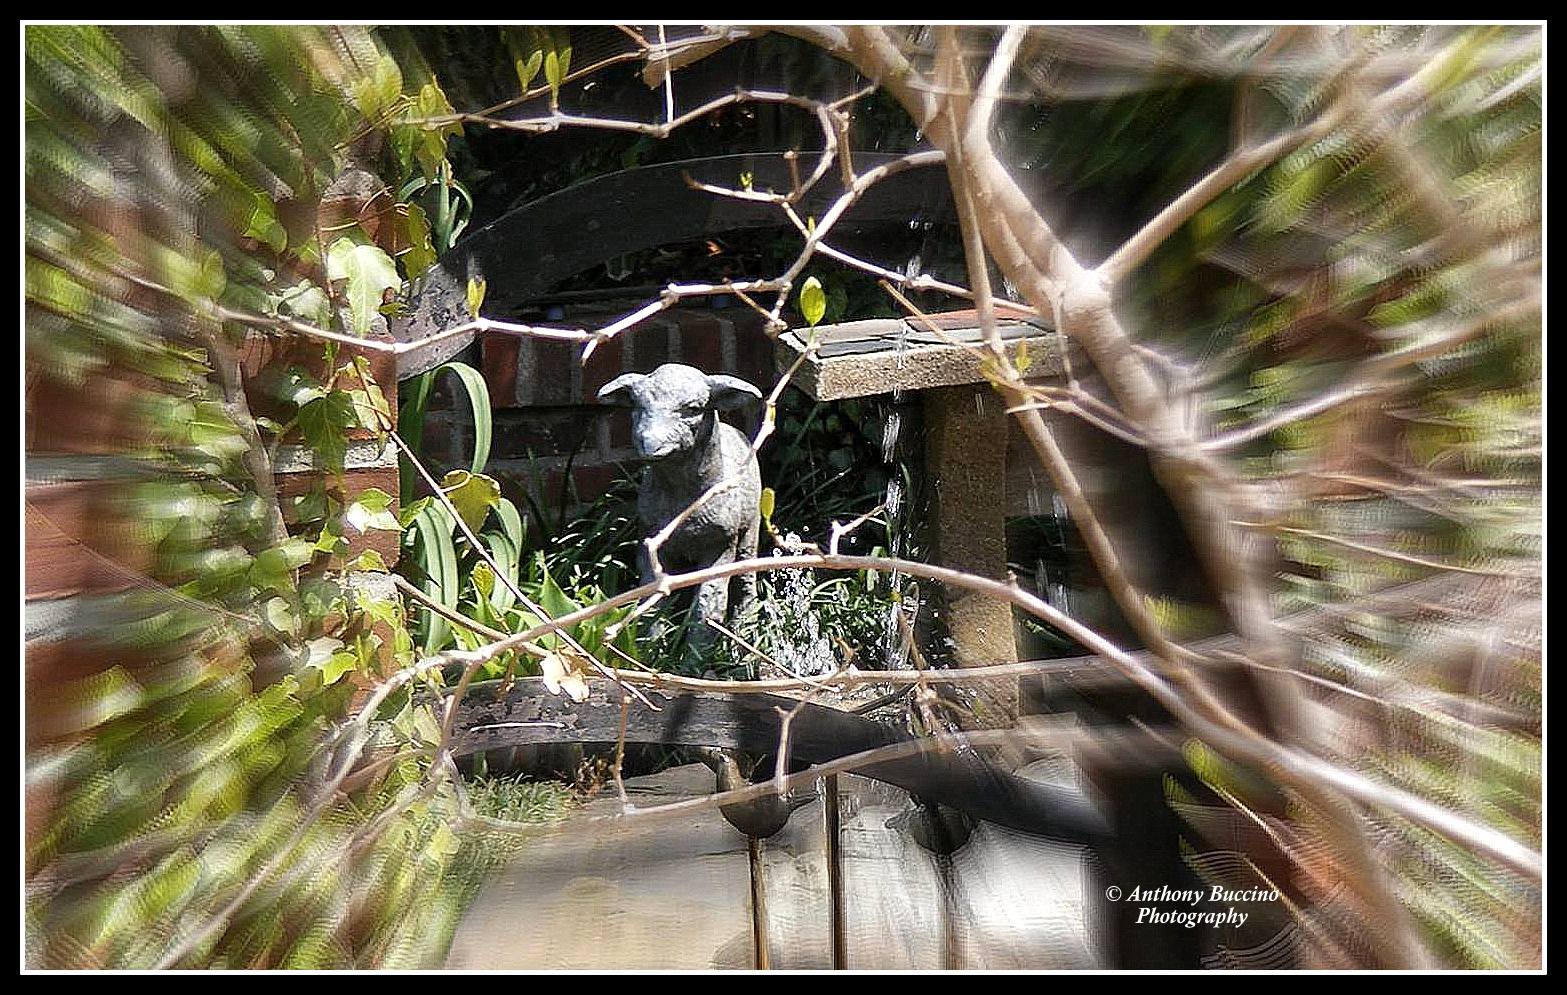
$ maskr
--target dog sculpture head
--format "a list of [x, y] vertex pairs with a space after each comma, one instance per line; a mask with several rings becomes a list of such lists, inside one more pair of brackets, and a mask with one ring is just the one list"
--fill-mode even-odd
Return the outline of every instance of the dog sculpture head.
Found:
[[762, 394], [755, 386], [733, 377], [707, 374], [688, 365], [666, 364], [647, 374], [633, 373], [623, 374], [603, 386], [596, 395], [600, 402], [630, 407], [633, 413], [633, 441], [637, 453], [644, 458], [659, 459], [693, 451], [707, 444], [717, 423], [716, 411], [735, 409], [761, 400]]

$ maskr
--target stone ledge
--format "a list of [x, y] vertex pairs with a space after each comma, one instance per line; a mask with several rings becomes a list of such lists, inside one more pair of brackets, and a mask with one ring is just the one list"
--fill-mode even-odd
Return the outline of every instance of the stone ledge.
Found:
[[[382, 445], [371, 439], [349, 439], [343, 465], [345, 470], [394, 467], [398, 465], [398, 451], [390, 441]], [[325, 469], [314, 451], [299, 445], [285, 445], [278, 448], [273, 469], [276, 474], [311, 472], [318, 472]]]
[[[939, 336], [916, 323], [895, 319], [872, 319], [816, 328], [817, 353], [802, 363], [792, 382], [818, 402], [983, 382], [980, 355], [968, 347], [981, 345], [981, 333], [977, 327], [950, 327]], [[1054, 332], [1041, 323], [1010, 319], [1001, 321], [999, 331], [1009, 347], [1026, 342], [1032, 361], [1028, 373], [1030, 379], [1059, 375], [1062, 371]], [[779, 336], [774, 353], [780, 371], [786, 370], [807, 352], [808, 330], [792, 330]], [[937, 317], [940, 325], [953, 323]]]

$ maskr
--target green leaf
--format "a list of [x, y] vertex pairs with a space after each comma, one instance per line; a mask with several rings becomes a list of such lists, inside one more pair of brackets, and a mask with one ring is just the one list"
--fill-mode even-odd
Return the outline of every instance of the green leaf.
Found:
[[295, 635], [298, 625], [298, 618], [289, 602], [282, 597], [273, 597], [267, 601], [264, 607], [264, 615], [267, 623], [279, 632], [288, 635]]
[[471, 529], [476, 530], [481, 526], [491, 509], [497, 507], [500, 499], [500, 488], [497, 481], [485, 475], [458, 469], [448, 472], [442, 480], [442, 489], [457, 510], [463, 521]]
[[522, 91], [527, 91], [533, 80], [538, 75], [543, 63], [544, 53], [536, 29], [527, 45], [513, 32], [507, 32], [506, 42]]
[[158, 273], [163, 283], [183, 299], [192, 303], [219, 298], [226, 286], [226, 275], [221, 255], [215, 250], [198, 250], [198, 254], [194, 257], [160, 247], [157, 253]]
[[346, 433], [357, 421], [352, 399], [347, 391], [335, 390], [302, 405], [297, 416], [300, 433], [306, 445], [318, 455], [324, 467], [334, 474], [343, 473], [347, 447]]
[[407, 203], [404, 216], [404, 237], [410, 247], [399, 255], [409, 279], [417, 279], [433, 266], [437, 258], [431, 239], [431, 227], [425, 209], [416, 203]]
[[330, 686], [334, 684], [344, 676], [357, 670], [359, 661], [354, 652], [342, 651], [333, 654], [320, 667], [323, 686]]
[[466, 296], [469, 313], [474, 318], [478, 319], [487, 288], [487, 282], [483, 277], [476, 279], [470, 278], [467, 284]]
[[444, 822], [436, 828], [429, 846], [430, 853], [443, 857], [449, 858], [458, 853], [461, 847], [460, 840]]
[[255, 192], [251, 212], [243, 235], [248, 238], [252, 238], [266, 245], [275, 252], [282, 252], [287, 244], [287, 232], [277, 218], [275, 207], [270, 198], [259, 192]]
[[501, 523], [505, 534], [512, 544], [519, 552], [526, 547], [526, 531], [519, 512], [515, 505], [510, 499], [502, 497], [496, 507], [497, 517]]
[[311, 561], [314, 555], [313, 544], [303, 538], [293, 537], [278, 545], [263, 551], [256, 556], [250, 568], [249, 582], [261, 591], [270, 590], [284, 592], [293, 590], [292, 573]]
[[[415, 376], [399, 386], [400, 400], [398, 415], [397, 431], [415, 455], [420, 453], [424, 418], [430, 392], [437, 371], [431, 370]], [[400, 501], [404, 510], [402, 523], [406, 526], [411, 518], [411, 509], [414, 505], [413, 488], [417, 474], [414, 467], [405, 454], [399, 452]]]
[[378, 433], [386, 431], [391, 425], [390, 407], [384, 394], [372, 376], [368, 359], [363, 356], [356, 356], [352, 365], [345, 365], [339, 371], [339, 377], [350, 383], [363, 383], [363, 387], [347, 391], [359, 426]]
[[357, 530], [362, 533], [371, 529], [401, 532], [401, 526], [396, 516], [389, 510], [392, 500], [391, 496], [378, 488], [370, 487], [361, 492], [345, 511], [344, 519]]
[[814, 326], [820, 322], [826, 311], [826, 296], [821, 283], [816, 277], [810, 277], [803, 284], [799, 294], [799, 304], [801, 312], [810, 326]]
[[338, 520], [334, 519], [324, 523], [313, 549], [318, 552], [330, 555], [335, 555], [346, 551], [350, 543], [342, 536], [341, 525]]
[[[491, 557], [497, 565], [514, 584], [519, 581], [519, 551], [507, 536], [484, 532], [481, 536], [489, 550]], [[491, 605], [499, 611], [504, 611], [512, 606], [517, 599], [507, 584], [498, 581], [486, 595]]]
[[399, 515], [399, 522], [406, 529], [413, 521], [415, 517], [436, 501], [430, 497], [425, 497], [400, 506]]
[[1030, 354], [1027, 339], [1018, 342], [1014, 363], [1015, 367], [1019, 373], [1026, 373], [1032, 364], [1032, 358]]
[[401, 95], [403, 82], [400, 69], [394, 59], [388, 54], [381, 54], [371, 72], [353, 84], [355, 102], [363, 115], [368, 119], [374, 121], [391, 108]]
[[762, 488], [759, 504], [759, 512], [762, 519], [770, 523], [775, 507], [776, 495], [773, 487]]
[[540, 596], [540, 605], [553, 619], [576, 611], [580, 607], [568, 597], [549, 573], [546, 565], [542, 569], [542, 582]]
[[[461, 134], [461, 127], [453, 121], [438, 126], [420, 125], [413, 149], [426, 177], [434, 178], [445, 160], [447, 152], [447, 137], [452, 134]], [[453, 109], [439, 85], [432, 81], [423, 85], [413, 102], [412, 112], [417, 119], [425, 120], [453, 115]]]
[[351, 327], [355, 334], [362, 336], [369, 332], [372, 317], [379, 309], [386, 290], [400, 287], [402, 281], [391, 258], [376, 245], [358, 244], [346, 237], [337, 240], [331, 245], [328, 255], [328, 279], [334, 281], [343, 280], [347, 281], [346, 296], [349, 304]]
[[373, 549], [366, 549], [353, 561], [348, 566], [348, 570], [357, 571], [387, 573], [389, 568], [380, 553]]
[[[456, 552], [451, 533], [455, 524], [444, 507], [438, 504], [429, 504], [413, 519], [418, 539], [419, 564], [426, 576], [425, 592], [446, 608], [455, 608], [460, 594], [460, 581]], [[437, 651], [450, 637], [450, 625], [442, 618], [425, 608], [428, 623], [421, 649], [427, 655]]]
[[464, 363], [449, 362], [436, 369], [436, 374], [448, 370], [456, 374], [466, 390], [472, 410], [475, 429], [475, 446], [470, 470], [476, 474], [482, 473], [490, 452], [492, 435], [493, 421], [487, 384], [480, 372]]
[[569, 29], [563, 28], [547, 28], [549, 40], [548, 47], [545, 53], [543, 63], [545, 77], [551, 89], [551, 97], [552, 107], [558, 100], [559, 90], [568, 74], [572, 52]]
[[321, 328], [327, 328], [331, 322], [331, 310], [329, 298], [324, 290], [307, 280], [303, 280], [282, 294], [277, 303], [278, 310]]

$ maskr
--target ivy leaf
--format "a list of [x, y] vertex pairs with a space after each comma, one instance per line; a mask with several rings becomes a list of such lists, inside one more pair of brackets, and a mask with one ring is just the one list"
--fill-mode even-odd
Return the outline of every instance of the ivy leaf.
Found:
[[358, 422], [349, 392], [334, 390], [303, 405], [298, 414], [300, 433], [306, 445], [317, 454], [326, 468], [335, 475], [343, 472], [347, 446], [346, 431]]
[[320, 666], [323, 686], [332, 686], [345, 675], [354, 672], [358, 669], [358, 659], [354, 653], [345, 650], [331, 655], [325, 663]]
[[401, 507], [398, 515], [400, 523], [404, 528], [408, 527], [419, 514], [434, 503], [434, 498], [424, 497]]
[[373, 529], [389, 531], [401, 531], [401, 526], [396, 516], [389, 510], [392, 499], [390, 495], [378, 488], [370, 487], [361, 492], [345, 511], [344, 516], [346, 521], [361, 533]]
[[312, 548], [317, 551], [329, 555], [335, 555], [345, 551], [350, 543], [342, 535], [340, 523], [335, 519], [325, 523], [316, 542]]
[[252, 585], [263, 591], [270, 590], [284, 592], [292, 589], [292, 573], [311, 561], [314, 555], [313, 544], [303, 538], [293, 537], [278, 545], [263, 551], [256, 556], [250, 568], [249, 580]]
[[352, 571], [386, 573], [390, 572], [388, 567], [380, 553], [373, 549], [366, 549], [352, 562], [348, 565], [348, 569]]
[[226, 286], [226, 275], [221, 255], [216, 250], [205, 250], [195, 257], [164, 249], [158, 253], [159, 273], [165, 285], [183, 299], [192, 303], [219, 298]]
[[352, 332], [361, 336], [368, 334], [372, 317], [381, 306], [385, 290], [401, 287], [402, 281], [391, 258], [376, 245], [356, 244], [346, 236], [333, 243], [328, 251], [328, 278], [333, 281], [346, 280]]
[[252, 238], [266, 245], [275, 252], [282, 252], [287, 244], [287, 232], [277, 218], [275, 207], [269, 197], [259, 192], [254, 192], [251, 212], [243, 235], [248, 238]]
[[500, 487], [495, 479], [483, 474], [475, 474], [466, 470], [456, 469], [446, 474], [442, 481], [442, 488], [465, 523], [472, 529], [477, 530], [483, 522], [491, 509], [500, 505]]
[[[461, 127], [454, 122], [449, 122], [436, 127], [421, 125], [413, 150], [426, 177], [433, 179], [446, 157], [448, 135], [461, 133]], [[413, 103], [413, 113], [420, 119], [438, 118], [454, 114], [453, 109], [445, 94], [435, 82], [431, 81], [422, 86]]]
[[306, 645], [307, 655], [305, 667], [321, 667], [335, 653], [345, 648], [345, 643], [340, 639], [334, 637], [325, 636], [307, 641]]
[[273, 597], [267, 601], [264, 607], [264, 615], [267, 622], [272, 628], [285, 635], [295, 635], [298, 625], [298, 618], [287, 600], [281, 597]]
[[467, 284], [466, 296], [469, 313], [474, 319], [479, 317], [482, 304], [484, 300], [487, 288], [487, 281], [481, 277], [476, 279], [470, 278]]
[[416, 203], [405, 204], [406, 212], [400, 212], [404, 226], [404, 236], [409, 247], [399, 255], [409, 279], [419, 279], [435, 262], [437, 257], [431, 241], [431, 230], [426, 211]]
[[817, 325], [825, 315], [827, 303], [825, 293], [821, 283], [816, 277], [810, 277], [804, 283], [799, 294], [799, 304], [801, 312], [811, 327]]
[[372, 376], [368, 359], [358, 355], [351, 366], [346, 364], [338, 371], [339, 378], [348, 377], [348, 382], [359, 382], [365, 386], [360, 389], [353, 389], [348, 392], [359, 426], [378, 433], [386, 431], [392, 423], [388, 401], [383, 392]]
[[302, 281], [283, 293], [277, 302], [277, 309], [320, 328], [329, 327], [331, 312], [330, 302], [324, 290], [307, 280]]
[[395, 103], [401, 94], [403, 83], [400, 68], [390, 55], [382, 54], [370, 74], [355, 82], [353, 86], [355, 102], [364, 116], [371, 121], [376, 120]]
[[544, 53], [536, 35], [525, 48], [514, 34], [508, 32], [506, 42], [522, 90], [526, 92], [542, 66]]

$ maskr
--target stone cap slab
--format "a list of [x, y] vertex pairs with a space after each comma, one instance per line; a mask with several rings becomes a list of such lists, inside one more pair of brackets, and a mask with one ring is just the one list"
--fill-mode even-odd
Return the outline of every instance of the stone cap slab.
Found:
[[[930, 323], [916, 319], [871, 319], [815, 327], [815, 355], [809, 355], [794, 374], [793, 383], [816, 400], [825, 401], [982, 382], [985, 378], [981, 370], [983, 338], [974, 309], [930, 315]], [[1061, 373], [1054, 331], [1034, 314], [998, 307], [998, 324], [1002, 339], [1009, 344], [1026, 342], [1030, 357], [1029, 380]], [[775, 355], [780, 371], [786, 371], [807, 352], [813, 329], [793, 329], [778, 336]]]

